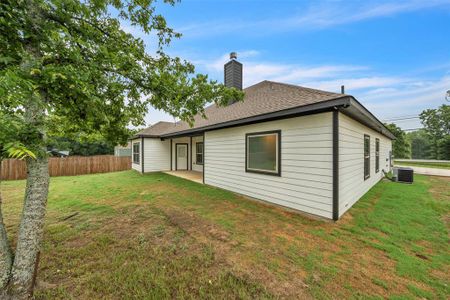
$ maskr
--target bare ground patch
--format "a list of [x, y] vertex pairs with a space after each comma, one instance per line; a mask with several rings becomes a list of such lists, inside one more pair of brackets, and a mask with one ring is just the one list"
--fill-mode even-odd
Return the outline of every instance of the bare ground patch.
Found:
[[250, 260], [246, 259], [246, 255], [242, 252], [250, 251], [242, 243], [232, 238], [230, 233], [211, 223], [199, 217], [195, 213], [172, 209], [162, 208], [170, 223], [184, 231], [201, 243], [208, 244], [212, 246], [216, 255], [216, 262], [220, 265], [225, 265], [232, 270], [232, 272], [240, 277], [244, 277], [260, 283], [264, 286], [272, 293], [278, 297], [288, 298], [295, 297], [299, 297], [306, 299], [310, 298], [305, 288], [306, 284], [293, 272], [291, 280], [280, 281], [276, 275], [263, 266], [254, 263]]

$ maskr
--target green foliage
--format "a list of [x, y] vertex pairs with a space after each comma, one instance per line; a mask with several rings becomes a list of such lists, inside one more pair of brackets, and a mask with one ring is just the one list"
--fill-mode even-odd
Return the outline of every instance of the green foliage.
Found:
[[437, 147], [438, 149], [438, 154], [437, 159], [444, 160], [450, 160], [450, 135], [446, 135], [438, 141]]
[[102, 138], [85, 140], [87, 139], [73, 139], [65, 137], [58, 137], [51, 140], [49, 144], [49, 150], [53, 149], [64, 150], [70, 151], [70, 155], [77, 155], [86, 156], [97, 155], [114, 154], [114, 146], [111, 142], [106, 141]]
[[429, 109], [425, 110], [420, 114], [420, 118], [426, 130], [430, 135], [434, 136], [438, 139], [442, 138], [447, 135], [450, 135], [450, 105], [444, 104], [437, 109]]
[[31, 151], [28, 149], [23, 145], [19, 143], [9, 143], [4, 146], [4, 152], [6, 153], [6, 157], [17, 159], [22, 159], [29, 158], [36, 159], [36, 155]]
[[20, 122], [16, 114], [6, 114], [0, 110], [0, 161], [5, 158], [9, 158], [24, 159], [29, 157], [34, 159], [36, 158], [35, 154], [21, 143], [14, 140], [14, 136], [21, 126]]
[[385, 124], [386, 127], [393, 133], [396, 138], [397, 139], [393, 141], [393, 154], [395, 158], [410, 158], [411, 156], [411, 146], [408, 140], [405, 132], [399, 127], [392, 123], [393, 124]]
[[423, 111], [420, 115], [421, 120], [425, 130], [429, 137], [431, 142], [431, 157], [435, 159], [450, 159], [450, 142], [449, 138], [450, 134], [450, 105], [443, 104], [443, 105], [436, 109], [428, 109]]
[[[164, 49], [172, 40], [181, 36], [169, 28], [163, 16], [156, 11], [161, 7], [153, 1], [90, 0], [86, 1], [70, 0], [5, 0], [0, 3], [0, 113], [7, 115], [14, 115], [20, 123], [24, 123], [25, 113], [32, 108], [46, 109], [46, 115], [35, 121], [40, 125], [44, 125], [44, 133], [50, 129], [59, 131], [58, 136], [66, 136], [81, 132], [88, 135], [98, 133], [113, 144], [125, 143], [129, 133], [127, 125], [144, 126], [143, 118], [150, 105], [184, 121], [192, 123], [194, 114], [204, 113], [204, 105], [209, 102], [224, 104], [233, 99], [242, 99], [242, 93], [211, 80], [206, 75], [196, 74], [193, 65], [179, 58], [166, 55]], [[46, 135], [36, 126], [21, 126], [11, 138], [30, 148], [47, 146]], [[147, 53], [143, 41], [122, 30], [124, 22], [154, 37], [153, 41], [157, 49], [153, 56]], [[172, 6], [176, 1], [164, 1]]]
[[411, 158], [416, 159], [430, 159], [432, 158], [431, 151], [431, 143], [429, 135], [427, 134], [425, 130], [421, 129], [419, 130], [407, 133], [407, 137], [409, 142], [410, 142], [411, 148]]

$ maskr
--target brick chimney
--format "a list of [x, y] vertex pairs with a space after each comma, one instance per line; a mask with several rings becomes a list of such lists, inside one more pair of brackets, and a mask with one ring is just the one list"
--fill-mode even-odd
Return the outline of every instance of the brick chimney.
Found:
[[224, 82], [225, 86], [229, 87], [233, 87], [239, 90], [242, 90], [243, 80], [243, 65], [239, 62], [237, 60], [237, 53], [235, 52], [231, 52], [230, 55], [230, 61], [225, 64], [224, 67]]

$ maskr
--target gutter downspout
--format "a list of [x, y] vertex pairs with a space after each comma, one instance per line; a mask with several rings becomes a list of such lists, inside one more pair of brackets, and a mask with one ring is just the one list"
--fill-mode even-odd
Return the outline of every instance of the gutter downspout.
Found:
[[336, 221], [339, 219], [339, 111], [337, 107], [332, 111], [332, 126], [333, 130], [332, 139], [333, 140], [332, 161], [333, 165], [332, 170], [333, 176], [332, 185], [333, 197], [332, 201], [333, 215], [333, 220]]
[[142, 161], [141, 162], [142, 174], [144, 174], [144, 137], [141, 137], [141, 146], [142, 144], [141, 149], [142, 153], [141, 157]]
[[205, 135], [205, 130], [203, 133], [203, 162], [202, 169], [203, 167], [202, 177], [202, 181], [204, 185], [205, 183], [205, 167], [206, 161], [205, 150], [206, 146]]

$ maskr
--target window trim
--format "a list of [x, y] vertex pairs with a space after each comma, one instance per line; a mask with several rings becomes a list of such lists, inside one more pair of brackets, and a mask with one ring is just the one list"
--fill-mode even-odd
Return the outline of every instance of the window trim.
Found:
[[[370, 152], [370, 136], [366, 134], [364, 134], [363, 151], [363, 166], [364, 164], [363, 172], [364, 180], [367, 180], [369, 177], [370, 179], [370, 161], [371, 157]], [[368, 153], [368, 165], [367, 167], [368, 173], [366, 176], [365, 172], [366, 170], [365, 166], [366, 160], [365, 143], [365, 142], [367, 138], [369, 142]]]
[[[141, 142], [139, 141], [140, 142], [135, 142], [131, 145], [133, 146], [132, 151], [133, 164], [138, 164], [139, 166], [140, 162], [140, 158], [141, 146]], [[135, 150], [135, 145], [137, 145], [139, 150], [136, 154]], [[137, 154], [138, 159], [139, 160], [135, 161], [135, 156]]]
[[[204, 142], [196, 142], [196, 148], [195, 157], [196, 165], [203, 165], [204, 163]], [[202, 145], [201, 149], [202, 147], [201, 157], [202, 155], [202, 162], [200, 163], [199, 164], [197, 155], [199, 154], [198, 151], [198, 147], [200, 143]]]
[[[274, 130], [270, 131], [256, 132], [246, 133], [245, 138], [245, 172], [250, 173], [252, 173], [268, 175], [281, 177], [281, 130]], [[269, 171], [253, 169], [249, 169], [248, 166], [248, 143], [249, 137], [261, 135], [269, 135], [271, 134], [276, 134], [277, 138], [276, 152], [277, 170], [273, 172]]]
[[378, 173], [380, 169], [380, 140], [381, 139], [377, 138], [375, 140], [375, 173]]

